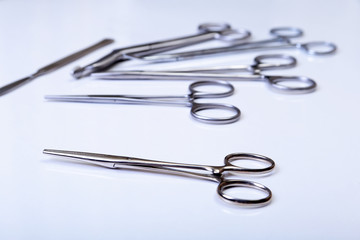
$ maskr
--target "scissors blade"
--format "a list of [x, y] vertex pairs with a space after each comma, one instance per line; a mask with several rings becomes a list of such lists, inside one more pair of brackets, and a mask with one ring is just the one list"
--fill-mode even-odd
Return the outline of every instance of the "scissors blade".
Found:
[[95, 103], [99, 103], [120, 104], [158, 104], [162, 103], [163, 104], [167, 104], [165, 103], [167, 102], [156, 99], [154, 100], [150, 100], [141, 96], [137, 97], [137, 96], [115, 95], [47, 95], [46, 94], [45, 99], [50, 101], [69, 102]]
[[45, 154], [57, 156], [79, 160], [83, 162], [85, 162], [110, 168], [116, 168], [115, 165], [116, 160], [127, 159], [127, 157], [109, 155], [85, 152], [72, 151], [62, 150], [48, 149], [44, 149], [43, 152]]
[[107, 95], [109, 96], [103, 95], [46, 95], [44, 99], [52, 101], [70, 102], [74, 102], [93, 103], [133, 103], [129, 100], [127, 100], [119, 96], [113, 95], [115, 96]]
[[90, 163], [92, 164], [110, 168], [129, 168], [133, 169], [137, 167], [141, 169], [146, 168], [155, 168], [162, 167], [164, 163], [175, 167], [180, 164], [160, 161], [138, 158], [131, 157], [112, 155], [95, 153], [75, 151], [62, 150], [50, 149], [44, 149], [43, 152], [45, 154], [67, 158], [79, 160], [82, 162]]
[[185, 106], [191, 106], [191, 102], [189, 100], [187, 96], [153, 96], [131, 95], [46, 95], [45, 99], [50, 101], [69, 102], [95, 103], [124, 104], [128, 104], [151, 105], [167, 105], [174, 106], [172, 105]]
[[96, 73], [92, 74], [91, 77], [96, 79], [113, 80], [184, 80], [209, 81], [215, 81], [219, 80], [226, 81], [239, 81], [256, 80], [261, 81], [262, 79], [257, 75], [243, 75], [239, 74], [235, 75], [224, 74], [207, 72], [190, 72], [158, 71], [112, 71], [114, 72]]

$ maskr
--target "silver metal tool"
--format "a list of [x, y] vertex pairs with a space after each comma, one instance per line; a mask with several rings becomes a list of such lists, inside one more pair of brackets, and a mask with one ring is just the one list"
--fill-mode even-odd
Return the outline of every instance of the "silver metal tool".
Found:
[[21, 79], [6, 85], [0, 88], [0, 96], [4, 95], [31, 81], [40, 76], [47, 74], [60, 68], [86, 55], [96, 50], [113, 42], [115, 40], [109, 39], [105, 39], [89, 47], [72, 54], [59, 60], [39, 69], [33, 74]]
[[138, 59], [155, 62], [164, 62], [185, 60], [219, 54], [238, 53], [257, 51], [284, 49], [299, 49], [310, 55], [326, 55], [334, 53], [337, 48], [335, 44], [327, 41], [318, 41], [303, 43], [295, 43], [291, 42], [291, 38], [299, 37], [303, 35], [303, 31], [301, 29], [292, 27], [280, 27], [278, 28], [274, 28], [270, 30], [270, 34], [274, 36], [274, 38], [264, 40], [235, 43], [226, 47], [221, 47], [204, 49], [192, 51], [174, 53], [172, 54], [163, 54], [137, 57]]
[[[246, 153], [235, 153], [227, 155], [224, 160], [225, 164], [222, 166], [212, 166], [158, 161], [145, 159], [111, 155], [83, 152], [48, 149], [44, 149], [42, 153], [46, 154], [64, 157], [78, 160], [82, 162], [89, 163], [115, 169], [130, 169], [179, 175], [198, 178], [218, 182], [219, 184], [217, 190], [218, 195], [224, 200], [228, 202], [244, 206], [254, 206], [258, 207], [267, 205], [270, 201], [272, 197], [272, 193], [270, 189], [259, 183], [246, 180], [235, 180], [230, 176], [236, 176], [240, 174], [246, 174], [250, 175], [257, 174], [268, 174], [275, 168], [275, 162], [268, 157], [256, 154]], [[232, 195], [227, 191], [234, 188], [254, 190], [266, 195], [258, 198], [247, 199]], [[255, 168], [241, 167], [240, 164], [246, 161], [250, 161], [257, 164], [261, 164], [261, 167]]]
[[[97, 73], [92, 74], [91, 77], [96, 79], [119, 80], [203, 80], [212, 81], [210, 80], [239, 81], [263, 81], [273, 90], [283, 93], [306, 93], [313, 92], [316, 88], [316, 82], [308, 77], [298, 76], [277, 76], [265, 75], [260, 72], [267, 70], [283, 69], [294, 67], [296, 64], [296, 59], [292, 56], [280, 54], [258, 55], [254, 60], [254, 64], [248, 65], [220, 66], [205, 68], [200, 68], [157, 71], [116, 71]], [[224, 72], [242, 72], [240, 71], [250, 72], [251, 75], [235, 74], [220, 74]]]
[[[159, 105], [182, 106], [190, 107], [191, 108], [190, 112], [192, 117], [197, 120], [205, 123], [220, 124], [224, 124], [236, 122], [240, 117], [241, 112], [238, 108], [232, 105], [219, 103], [208, 103], [198, 102], [199, 99], [221, 98], [229, 96], [233, 94], [234, 88], [230, 83], [223, 81], [199, 81], [192, 83], [189, 87], [189, 94], [177, 96], [168, 96], [164, 95], [160, 96], [138, 95], [49, 95], [45, 96], [45, 99], [53, 101], [78, 102], [91, 103], [131, 104], [144, 105]], [[214, 116], [214, 111], [218, 114]], [[210, 86], [211, 90], [207, 89]]]
[[133, 58], [139, 58], [175, 49], [217, 39], [228, 42], [238, 42], [251, 36], [250, 31], [244, 30], [240, 30], [236, 31], [228, 24], [210, 23], [200, 24], [198, 28], [199, 33], [193, 35], [166, 40], [137, 45], [113, 50], [111, 53], [88, 65], [83, 67], [77, 67], [73, 72], [73, 76], [78, 79], [89, 75], [92, 73], [106, 70], [118, 62], [126, 61]]

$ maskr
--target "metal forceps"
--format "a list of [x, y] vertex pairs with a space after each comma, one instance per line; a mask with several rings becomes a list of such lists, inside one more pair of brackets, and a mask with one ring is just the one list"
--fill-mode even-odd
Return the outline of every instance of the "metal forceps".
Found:
[[[250, 65], [244, 65], [226, 66], [205, 68], [177, 70], [161, 71], [118, 71], [98, 73], [91, 74], [91, 76], [97, 79], [122, 80], [193, 80], [204, 80], [245, 81], [263, 81], [269, 85], [272, 90], [284, 93], [308, 93], [314, 91], [316, 88], [316, 82], [308, 77], [298, 76], [277, 76], [263, 75], [260, 71], [276, 69], [282, 69], [294, 67], [296, 64], [296, 60], [293, 56], [278, 54], [258, 55], [254, 60], [254, 64]], [[223, 72], [233, 72], [235, 71], [246, 71], [251, 73], [251, 75], [241, 75], [219, 74]]]
[[[275, 166], [275, 162], [271, 159], [262, 155], [246, 153], [235, 153], [227, 155], [224, 160], [225, 164], [222, 166], [213, 166], [190, 164], [177, 163], [151, 160], [138, 158], [91, 153], [48, 149], [44, 149], [42, 153], [74, 159], [84, 162], [115, 169], [127, 169], [147, 171], [179, 175], [198, 178], [218, 182], [219, 184], [217, 190], [218, 195], [225, 201], [245, 206], [263, 206], [269, 203], [272, 197], [272, 193], [270, 189], [263, 185], [252, 181], [242, 180], [237, 180], [229, 179], [229, 175], [246, 174], [266, 174], [271, 172]], [[255, 199], [250, 199], [240, 198], [229, 193], [229, 189], [235, 188], [246, 188], [260, 192], [266, 196]], [[264, 167], [256, 168], [240, 167], [241, 161], [251, 161], [255, 163], [260, 163]]]
[[229, 42], [238, 41], [250, 37], [250, 32], [246, 30], [242, 30], [236, 31], [228, 24], [206, 23], [198, 26], [199, 33], [194, 35], [155, 42], [137, 45], [113, 50], [111, 53], [92, 63], [84, 67], [76, 67], [72, 74], [75, 78], [79, 78], [87, 76], [94, 72], [102, 71], [112, 66], [116, 63], [134, 58], [142, 57], [167, 51], [208, 41], [218, 39]]
[[[45, 99], [53, 101], [81, 102], [92, 103], [105, 103], [151, 105], [167, 105], [186, 106], [191, 108], [190, 112], [192, 117], [199, 121], [206, 123], [221, 124], [233, 123], [239, 119], [241, 114], [240, 110], [235, 106], [227, 104], [217, 103], [200, 103], [196, 101], [205, 98], [221, 98], [231, 96], [234, 92], [234, 88], [230, 83], [223, 81], [200, 81], [192, 83], [189, 87], [189, 94], [178, 96], [159, 96], [137, 95], [51, 95], [45, 96]], [[213, 115], [215, 109], [218, 115]], [[217, 87], [217, 91], [212, 89]], [[205, 88], [212, 88], [210, 90]], [[219, 117], [219, 111], [221, 112]]]
[[257, 41], [252, 41], [239, 43], [235, 43], [230, 46], [225, 47], [211, 48], [193, 51], [181, 52], [170, 54], [164, 54], [140, 57], [139, 59], [148, 61], [159, 62], [177, 61], [190, 59], [212, 55], [216, 54], [235, 53], [239, 53], [253, 51], [273, 50], [282, 49], [301, 49], [306, 53], [312, 55], [325, 55], [333, 53], [336, 51], [336, 45], [330, 42], [324, 41], [318, 41], [303, 43], [293, 43], [290, 39], [302, 36], [303, 32], [301, 29], [292, 27], [280, 27], [278, 28], [274, 28], [270, 30], [270, 34], [275, 37], [269, 39]]

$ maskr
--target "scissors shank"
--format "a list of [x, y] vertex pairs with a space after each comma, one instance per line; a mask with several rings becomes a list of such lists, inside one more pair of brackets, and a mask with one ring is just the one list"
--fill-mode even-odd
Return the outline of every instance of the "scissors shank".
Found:
[[209, 171], [204, 169], [192, 168], [185, 167], [184, 165], [174, 166], [160, 166], [146, 163], [145, 165], [141, 164], [131, 163], [128, 163], [124, 164], [114, 164], [115, 167], [121, 169], [137, 170], [151, 172], [168, 174], [195, 178], [213, 181], [216, 182], [220, 182], [220, 178], [217, 177]]
[[88, 103], [104, 103], [127, 104], [152, 105], [169, 105], [188, 106], [192, 105], [190, 101], [188, 96], [158, 96], [124, 95], [48, 95], [44, 98], [51, 101], [79, 102]]
[[204, 68], [197, 68], [179, 69], [169, 70], [169, 72], [180, 73], [224, 73], [229, 72], [248, 71], [252, 72], [252, 67], [248, 65], [232, 65], [228, 66], [219, 66]]
[[262, 77], [259, 75], [232, 75], [213, 73], [188, 72], [181, 72], [149, 71], [116, 71], [109, 73], [100, 73], [92, 74], [91, 76], [97, 79], [116, 80], [204, 80], [213, 81], [217, 80], [230, 81], [261, 81]]
[[187, 37], [179, 38], [168, 40], [151, 43], [149, 44], [139, 45], [135, 47], [125, 48], [120, 51], [126, 55], [131, 54], [139, 54], [138, 56], [144, 55], [148, 55], [160, 52], [172, 50], [179, 48], [188, 46], [205, 42], [214, 39], [218, 38], [219, 34], [220, 33], [214, 32], [208, 32], [210, 33], [206, 33], [194, 35]]
[[290, 40], [284, 37], [277, 37], [273, 38], [264, 40], [256, 41], [245, 42], [238, 44], [234, 44], [236, 45], [229, 46], [229, 48], [231, 47], [236, 48], [240, 48], [245, 47], [243, 48], [253, 47], [264, 46], [272, 44], [287, 43], [291, 42], [290, 41]]

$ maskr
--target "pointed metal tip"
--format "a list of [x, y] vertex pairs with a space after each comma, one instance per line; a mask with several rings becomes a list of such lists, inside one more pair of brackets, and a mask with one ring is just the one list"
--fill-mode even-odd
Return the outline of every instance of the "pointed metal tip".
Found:
[[70, 154], [75, 152], [62, 150], [48, 149], [44, 149], [43, 151], [43, 155], [44, 154], [54, 155], [65, 156], [69, 154]]
[[92, 153], [82, 152], [72, 151], [62, 150], [48, 149], [44, 149], [43, 152], [45, 154], [53, 155], [61, 157], [70, 158], [97, 165], [110, 168], [115, 168], [113, 158], [114, 156]]
[[45, 100], [52, 101], [69, 101], [80, 102], [84, 101], [89, 100], [88, 97], [79, 95], [45, 95], [44, 98]]
[[46, 100], [54, 100], [58, 99], [59, 96], [55, 95], [45, 95], [44, 98]]
[[52, 151], [49, 149], [44, 149], [43, 152], [43, 154], [50, 154], [48, 153]]

